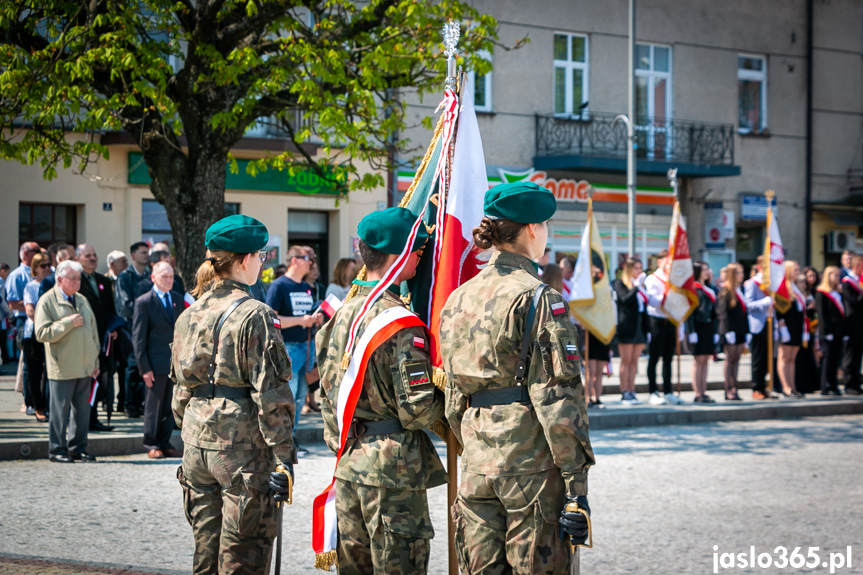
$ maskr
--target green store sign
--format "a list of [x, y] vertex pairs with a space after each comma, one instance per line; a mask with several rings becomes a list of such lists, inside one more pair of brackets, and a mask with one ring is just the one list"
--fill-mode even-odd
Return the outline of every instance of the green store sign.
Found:
[[[286, 170], [269, 169], [264, 172], [259, 172], [254, 176], [246, 172], [250, 160], [237, 160], [238, 173], [232, 173], [226, 161], [226, 189], [233, 190], [265, 191], [287, 193], [338, 195], [338, 192], [311, 170], [303, 171], [293, 176]], [[141, 153], [130, 152], [129, 159], [128, 183], [132, 185], [142, 185], [149, 186], [152, 181]]]

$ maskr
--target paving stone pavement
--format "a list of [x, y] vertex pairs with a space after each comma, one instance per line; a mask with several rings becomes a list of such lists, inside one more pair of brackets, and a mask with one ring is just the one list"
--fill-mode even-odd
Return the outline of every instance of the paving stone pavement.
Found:
[[[590, 496], [595, 532], [594, 549], [582, 551], [582, 574], [666, 575], [681, 573], [713, 573], [713, 545], [719, 545], [719, 552], [748, 552], [751, 545], [770, 553], [775, 547], [820, 546], [822, 554], [852, 546], [854, 564], [835, 573], [863, 573], [863, 529], [863, 484], [860, 480], [863, 457], [863, 419], [859, 416], [828, 417], [594, 431], [592, 437], [598, 461], [590, 476]], [[189, 573], [193, 549], [191, 532], [181, 510], [181, 493], [174, 476], [177, 461], [151, 461], [140, 455], [101, 458], [97, 463], [64, 465], [43, 461], [0, 461], [0, 573], [18, 575]], [[295, 504], [286, 510], [283, 574], [314, 573], [310, 541], [311, 500], [329, 481], [334, 460], [323, 444], [309, 444], [310, 454], [298, 464]], [[429, 491], [432, 520], [436, 529], [430, 573], [446, 574], [446, 490], [442, 487]], [[765, 569], [719, 570], [724, 573], [829, 573], [828, 568], [813, 569]]]

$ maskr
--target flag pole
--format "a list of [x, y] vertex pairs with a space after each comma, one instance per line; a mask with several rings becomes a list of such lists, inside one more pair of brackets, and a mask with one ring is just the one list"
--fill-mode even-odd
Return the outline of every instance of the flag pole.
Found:
[[[448, 550], [448, 575], [459, 575], [459, 569], [456, 552], [456, 531], [451, 512], [456, 500], [458, 488], [457, 480], [458, 476], [458, 453], [460, 445], [451, 428], [447, 426], [446, 440], [447, 452], [447, 514]], [[457, 62], [454, 55], [458, 38], [460, 25], [450, 20], [444, 27], [443, 33], [446, 58], [446, 73], [445, 88], [458, 92], [458, 83]], [[447, 169], [444, 175], [447, 179], [446, 183], [448, 188], [451, 169]], [[449, 154], [451, 150], [441, 150], [441, 154]], [[438, 209], [442, 211], [446, 207], [439, 204]], [[454, 145], [455, 137], [450, 144]]]
[[[677, 361], [677, 390], [678, 398], [681, 398], [681, 393], [682, 389], [681, 384], [681, 353], [680, 330], [679, 326], [675, 326], [676, 353]], [[667, 172], [667, 177], [673, 190], [674, 199], [676, 204], [679, 204], [679, 197], [677, 173], [678, 169], [676, 168], [670, 168]]]
[[[773, 397], [774, 383], [773, 339], [773, 305], [769, 310], [767, 319], [768, 355], [768, 380], [766, 389], [768, 398]], [[768, 212], [772, 216], [771, 204], [776, 193], [771, 189], [766, 191], [764, 194], [767, 200], [767, 208]], [[763, 280], [765, 268], [767, 269], [768, 277], [770, 272], [770, 252], [768, 247], [767, 256], [762, 263], [762, 282]], [[766, 230], [766, 246], [770, 246], [770, 223], [768, 219]], [[775, 305], [775, 295], [771, 291], [771, 296]]]

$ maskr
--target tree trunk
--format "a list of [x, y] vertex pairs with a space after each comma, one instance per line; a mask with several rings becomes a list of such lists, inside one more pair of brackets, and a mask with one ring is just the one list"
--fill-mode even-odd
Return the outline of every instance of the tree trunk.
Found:
[[188, 290], [194, 288], [196, 271], [206, 257], [205, 236], [207, 228], [213, 223], [224, 216], [224, 200], [227, 148], [218, 145], [204, 147], [197, 153], [190, 152], [188, 157], [177, 149], [168, 159], [162, 154], [155, 154], [159, 158], [146, 158], [152, 180], [151, 188], [154, 196], [164, 204], [173, 235], [176, 250], [177, 264], [176, 272], [180, 274]]

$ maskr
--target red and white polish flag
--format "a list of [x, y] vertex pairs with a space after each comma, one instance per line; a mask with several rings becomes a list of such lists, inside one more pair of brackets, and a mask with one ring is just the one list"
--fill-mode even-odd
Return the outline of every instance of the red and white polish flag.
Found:
[[342, 301], [338, 297], [331, 293], [320, 305], [320, 310], [324, 312], [328, 317], [332, 318], [338, 310], [342, 305]]

